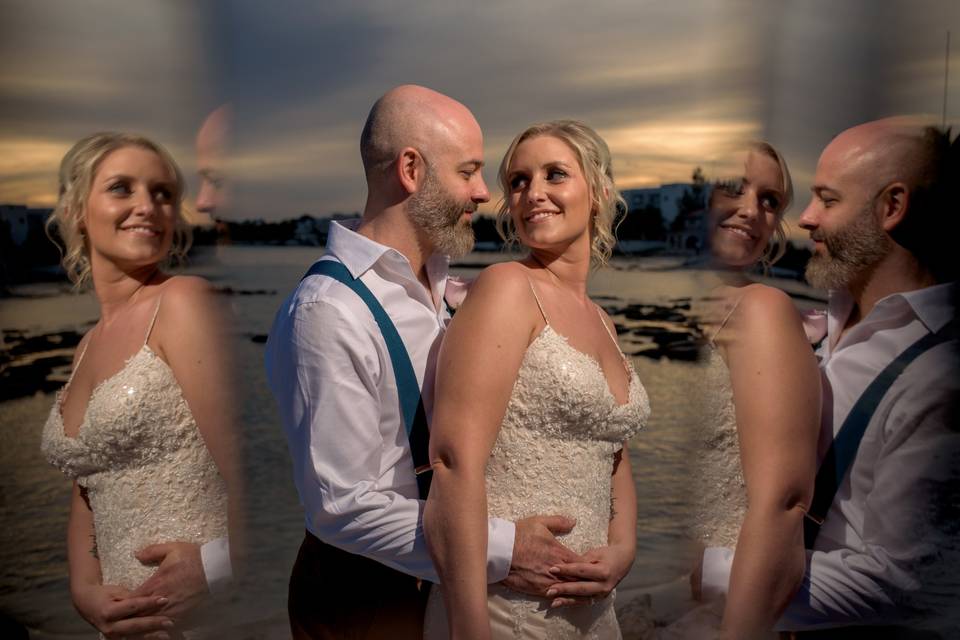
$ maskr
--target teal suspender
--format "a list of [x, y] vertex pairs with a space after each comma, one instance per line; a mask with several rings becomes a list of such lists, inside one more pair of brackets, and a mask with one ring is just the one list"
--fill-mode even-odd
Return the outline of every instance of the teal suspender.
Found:
[[889, 364], [880, 373], [865, 389], [848, 414], [821, 464], [816, 477], [814, 495], [811, 506], [804, 521], [804, 541], [806, 549], [812, 549], [817, 536], [836, 494], [852, 463], [868, 424], [881, 400], [898, 377], [915, 358], [932, 347], [951, 338], [951, 334], [946, 327], [937, 333], [929, 333], [911, 345]]
[[322, 275], [335, 279], [353, 290], [367, 306], [377, 323], [387, 347], [395, 376], [402, 415], [408, 440], [411, 450], [420, 499], [426, 499], [429, 489], [431, 477], [428, 451], [429, 433], [419, 385], [406, 348], [394, 324], [375, 296], [359, 279], [355, 279], [343, 264], [335, 260], [319, 260], [311, 266], [304, 278], [313, 275]]

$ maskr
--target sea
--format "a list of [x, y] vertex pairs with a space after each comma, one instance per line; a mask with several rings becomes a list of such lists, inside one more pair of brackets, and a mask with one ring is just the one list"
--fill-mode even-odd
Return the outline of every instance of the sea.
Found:
[[[38, 367], [49, 354], [58, 355], [45, 383], [0, 400], [0, 636], [5, 629], [28, 628], [31, 638], [97, 638], [97, 634], [74, 611], [69, 594], [66, 539], [71, 482], [45, 461], [40, 451], [41, 430], [54, 399], [52, 388], [67, 379], [71, 347], [56, 348], [57, 336], [84, 332], [98, 319], [98, 308], [91, 294], [75, 294], [64, 282], [16, 286], [13, 297], [0, 299], [0, 328], [7, 357], [0, 360], [0, 367], [9, 367], [33, 358]], [[679, 579], [690, 571], [697, 551], [687, 528], [691, 470], [690, 425], [699, 418], [696, 399], [700, 369], [689, 348], [699, 335], [688, 301], [703, 291], [703, 274], [683, 256], [615, 258], [610, 267], [596, 272], [590, 279], [589, 294], [613, 316], [622, 348], [630, 357], [651, 399], [651, 420], [628, 445], [638, 497], [636, 561], [620, 589], [639, 590]], [[232, 312], [235, 326], [223, 328], [232, 334], [239, 376], [240, 428], [244, 438], [249, 536], [248, 587], [224, 601], [233, 637], [255, 639], [288, 638], [285, 603], [289, 573], [304, 533], [303, 514], [293, 483], [287, 447], [274, 403], [267, 387], [263, 364], [264, 340], [278, 306], [323, 249], [308, 247], [226, 245], [202, 250], [185, 272], [208, 278]], [[489, 263], [514, 258], [506, 253], [473, 253], [453, 266], [453, 274], [470, 278]], [[824, 306], [818, 292], [792, 280], [768, 280], [791, 293], [801, 308]], [[10, 345], [47, 335], [45, 353], [11, 352]]]

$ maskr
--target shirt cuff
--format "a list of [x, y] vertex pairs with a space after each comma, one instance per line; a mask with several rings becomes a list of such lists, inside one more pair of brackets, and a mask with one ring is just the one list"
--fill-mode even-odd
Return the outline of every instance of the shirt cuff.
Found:
[[208, 588], [212, 595], [216, 595], [224, 592], [231, 583], [233, 577], [229, 551], [229, 537], [222, 537], [207, 542], [200, 547], [201, 560]]
[[727, 596], [729, 580], [734, 554], [734, 549], [719, 547], [707, 547], [703, 553], [703, 558], [701, 584], [702, 599], [708, 601]]
[[489, 518], [488, 523], [487, 577], [488, 584], [502, 581], [508, 576], [512, 560], [515, 535], [515, 526], [513, 522], [497, 518]]

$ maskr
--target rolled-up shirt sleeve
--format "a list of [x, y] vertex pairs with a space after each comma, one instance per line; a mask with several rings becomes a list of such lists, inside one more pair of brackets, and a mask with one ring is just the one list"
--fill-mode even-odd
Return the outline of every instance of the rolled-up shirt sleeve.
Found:
[[[344, 302], [328, 297], [315, 301], [301, 303], [275, 322], [267, 352], [268, 378], [279, 405], [293, 462], [295, 483], [306, 513], [307, 527], [324, 542], [426, 580], [438, 582], [424, 539], [422, 524], [424, 502], [420, 500], [409, 460], [384, 460], [385, 438], [407, 438], [402, 426], [384, 426], [383, 408], [396, 400], [391, 364], [373, 319], [361, 318]], [[491, 520], [488, 567], [492, 581], [506, 577], [512, 555], [514, 529], [512, 523]]]

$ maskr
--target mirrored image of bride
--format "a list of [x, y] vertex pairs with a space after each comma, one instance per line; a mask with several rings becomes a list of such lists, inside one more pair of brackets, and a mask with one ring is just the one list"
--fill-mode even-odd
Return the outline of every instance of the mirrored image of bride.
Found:
[[[613, 606], [613, 589], [633, 564], [636, 541], [636, 495], [625, 444], [646, 422], [650, 412], [647, 395], [630, 363], [619, 348], [612, 320], [586, 294], [591, 270], [605, 266], [615, 242], [614, 223], [620, 212], [608, 146], [591, 128], [577, 121], [556, 121], [531, 126], [512, 142], [501, 164], [498, 178], [504, 194], [498, 217], [504, 237], [519, 242], [529, 251], [525, 259], [493, 265], [481, 273], [447, 331], [440, 354], [430, 446], [433, 478], [424, 517], [427, 539], [442, 585], [432, 588], [425, 619], [426, 638], [620, 638]], [[556, 582], [538, 596], [518, 592], [505, 583], [486, 586], [486, 519], [491, 516], [516, 521], [539, 513], [574, 518], [573, 530], [556, 537], [572, 554], [568, 562], [556, 565]]]
[[206, 624], [196, 615], [208, 607], [210, 592], [231, 574], [230, 543], [236, 557], [239, 498], [238, 462], [225, 336], [227, 329], [208, 284], [199, 278], [169, 275], [166, 265], [186, 251], [188, 232], [181, 207], [186, 182], [170, 154], [148, 138], [124, 133], [100, 133], [79, 140], [61, 161], [58, 202], [48, 228], [62, 249], [64, 269], [78, 289], [92, 288], [101, 317], [79, 342], [69, 380], [56, 399], [43, 430], [42, 447], [46, 458], [74, 481], [67, 537], [71, 597], [78, 612], [106, 638], [128, 637], [173, 638], [197, 636], [189, 628]]
[[[805, 563], [802, 522], [813, 493], [820, 411], [820, 379], [813, 351], [804, 331], [800, 315], [789, 296], [779, 289], [755, 282], [754, 273], [764, 273], [783, 253], [786, 240], [783, 216], [792, 199], [792, 183], [784, 158], [768, 143], [754, 141], [735, 159], [733, 175], [715, 181], [708, 201], [707, 223], [711, 270], [701, 312], [708, 342], [705, 355], [704, 413], [695, 445], [700, 449], [691, 478], [695, 536], [707, 548], [690, 580], [694, 597], [705, 603], [662, 631], [662, 638], [773, 638], [772, 627], [802, 582]], [[728, 586], [725, 576], [717, 567], [732, 564]]]

